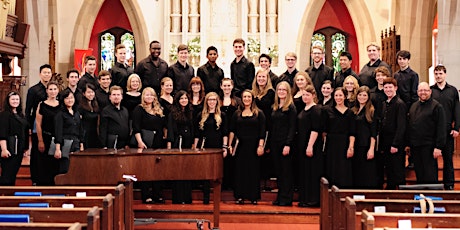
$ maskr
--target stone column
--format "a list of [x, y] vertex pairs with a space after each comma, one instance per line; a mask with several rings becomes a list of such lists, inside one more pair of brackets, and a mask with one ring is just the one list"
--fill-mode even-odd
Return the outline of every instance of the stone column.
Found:
[[180, 33], [181, 31], [181, 4], [180, 0], [172, 0], [171, 15], [171, 32], [174, 33]]
[[190, 0], [189, 2], [190, 10], [189, 17], [190, 23], [190, 27], [189, 32], [192, 33], [199, 33], [200, 29], [199, 28], [199, 16], [200, 18], [199, 9], [199, 0]]
[[248, 17], [248, 32], [251, 33], [255, 33], [259, 32], [259, 25], [258, 21], [259, 17], [258, 10], [258, 0], [248, 0], [248, 6], [249, 10]]
[[266, 12], [267, 20], [267, 32], [270, 33], [276, 33], [277, 31], [277, 0], [267, 0], [266, 5], [267, 3], [267, 14]]

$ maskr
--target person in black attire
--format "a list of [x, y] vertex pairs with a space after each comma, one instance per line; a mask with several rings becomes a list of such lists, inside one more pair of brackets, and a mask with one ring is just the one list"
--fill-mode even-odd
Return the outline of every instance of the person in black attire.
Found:
[[110, 98], [111, 104], [107, 106], [102, 110], [101, 114], [99, 132], [100, 130], [100, 136], [101, 144], [105, 149], [110, 148], [125, 148], [128, 144], [130, 131], [129, 128], [129, 115], [128, 111], [125, 107], [121, 106], [121, 102], [123, 97], [123, 91], [121, 87], [117, 86], [111, 86], [110, 89]]
[[197, 76], [200, 77], [203, 82], [204, 86], [205, 93], [214, 92], [219, 93], [221, 92], [220, 85], [221, 82], [224, 77], [224, 71], [217, 65], [216, 61], [218, 57], [218, 51], [216, 47], [212, 46], [207, 48], [207, 56], [208, 62], [198, 68], [197, 72]]
[[118, 44], [115, 48], [116, 63], [112, 67], [109, 71], [110, 71], [112, 78], [111, 86], [116, 85], [117, 85], [125, 89], [127, 85], [128, 78], [131, 74], [135, 73], [134, 72], [133, 68], [126, 63], [126, 48], [124, 44]]
[[344, 51], [340, 53], [339, 62], [341, 69], [341, 70], [336, 73], [334, 79], [334, 88], [340, 87], [344, 87], [343, 83], [346, 77], [350, 76], [350, 75], [354, 77], [358, 82], [360, 84], [359, 78], [357, 74], [351, 69], [352, 59], [352, 54], [348, 52]]
[[28, 123], [22, 111], [21, 100], [20, 95], [16, 92], [12, 91], [7, 94], [3, 107], [4, 109], [0, 114], [0, 140], [1, 158], [0, 162], [1, 168], [0, 185], [5, 186], [15, 186], [16, 177], [22, 162], [24, 152], [28, 150]]
[[190, 96], [190, 103], [192, 107], [193, 114], [193, 118], [195, 121], [198, 114], [202, 112], [205, 96], [205, 88], [203, 82], [200, 77], [193, 77], [190, 82], [188, 90], [188, 92]]
[[390, 73], [391, 76], [392, 71], [390, 66], [385, 62], [380, 59], [380, 48], [381, 47], [376, 44], [372, 43], [367, 46], [367, 50], [368, 56], [370, 60], [368, 63], [363, 66], [358, 76], [360, 81], [361, 85], [365, 85], [369, 87], [370, 89], [374, 88], [377, 84], [374, 71], [377, 67], [382, 66], [386, 67]]
[[140, 77], [136, 74], [132, 74], [128, 77], [127, 84], [125, 94], [123, 95], [123, 99], [121, 103], [121, 105], [127, 109], [129, 113], [130, 126], [131, 128], [132, 115], [134, 108], [140, 104], [141, 104], [141, 93], [142, 85]]
[[85, 85], [89, 83], [94, 85], [94, 86], [98, 87], [99, 85], [97, 78], [95, 75], [96, 67], [97, 69], [96, 62], [96, 57], [95, 57], [91, 55], [90, 56], [86, 56], [85, 59], [84, 64], [85, 62], [85, 73], [80, 79], [77, 86], [80, 90], [81, 92]]
[[160, 57], [161, 51], [161, 45], [159, 41], [154, 40], [149, 44], [150, 50], [150, 55], [141, 61], [137, 64], [134, 72], [139, 75], [142, 80], [143, 87], [152, 87], [158, 94], [160, 91], [160, 82], [162, 78], [167, 76], [168, 64]]
[[431, 97], [431, 90], [427, 82], [423, 82], [418, 85], [418, 91], [419, 101], [413, 103], [409, 111], [408, 125], [407, 134], [409, 138], [410, 148], [410, 154], [413, 155], [415, 174], [416, 172], [417, 183], [424, 184], [433, 184], [438, 183], [438, 169], [437, 158], [442, 156], [442, 149], [444, 148], [446, 141], [446, 122], [444, 109], [440, 103]]
[[84, 130], [82, 142], [85, 148], [100, 148], [101, 146], [98, 134], [98, 127], [100, 108], [97, 101], [95, 97], [95, 93], [96, 89], [92, 84], [87, 84], [84, 89], [82, 98], [78, 106], [78, 110], [81, 116], [81, 121], [83, 130]]
[[275, 201], [273, 201], [273, 205], [282, 206], [292, 206], [293, 192], [293, 186], [292, 161], [291, 147], [295, 147], [293, 142], [296, 130], [296, 119], [297, 113], [293, 101], [289, 83], [282, 81], [277, 85], [271, 118], [272, 125], [271, 127], [270, 148], [277, 178], [278, 193]]
[[328, 80], [327, 80], [325, 81], [324, 81], [322, 86], [321, 88], [321, 92], [323, 96], [323, 98], [318, 101], [318, 106], [319, 104], [322, 108], [325, 106], [332, 106], [333, 104], [332, 94], [334, 89], [332, 86], [332, 82]]
[[[137, 143], [137, 148], [141, 149], [154, 148], [154, 149], [166, 147], [163, 140], [165, 136], [166, 124], [166, 116], [165, 116], [158, 100], [156, 92], [150, 87], [146, 87], [142, 93], [142, 102], [133, 109], [132, 117], [133, 134]], [[165, 203], [161, 193], [162, 182], [152, 182], [142, 181], [141, 184], [142, 199], [143, 203]], [[149, 192], [150, 188], [153, 188], [151, 193]], [[149, 135], [146, 133], [153, 133], [153, 135]], [[146, 138], [152, 138], [150, 140]]]
[[274, 73], [270, 70], [271, 65], [272, 61], [272, 58], [268, 55], [264, 53], [259, 56], [259, 64], [261, 68], [267, 70], [270, 78], [273, 85], [276, 85], [279, 81], [279, 77]]
[[55, 119], [56, 115], [61, 109], [60, 103], [57, 98], [58, 97], [59, 89], [58, 83], [53, 81], [48, 82], [46, 90], [47, 94], [47, 99], [40, 103], [37, 108], [36, 117], [36, 125], [38, 141], [38, 145], [39, 155], [38, 160], [39, 164], [38, 171], [39, 172], [38, 176], [37, 185], [44, 186], [55, 185], [54, 180], [55, 172], [57, 167], [55, 163], [56, 163], [54, 156], [48, 154], [50, 147], [51, 143], [55, 137]]
[[79, 79], [79, 74], [78, 70], [74, 69], [70, 69], [66, 74], [68, 83], [67, 88], [68, 89], [70, 89], [74, 95], [75, 101], [75, 105], [78, 106], [80, 101], [82, 97], [82, 91], [77, 87]]
[[358, 80], [352, 76], [347, 76], [344, 81], [343, 86], [344, 90], [345, 88], [347, 92], [345, 104], [350, 109], [354, 107], [357, 103], [356, 99], [359, 86]]
[[111, 81], [111, 77], [110, 72], [105, 70], [101, 70], [99, 73], [98, 78], [99, 86], [93, 85], [97, 88], [95, 92], [96, 96], [96, 99], [100, 109], [99, 112], [102, 112], [102, 109], [111, 104], [110, 100], [109, 99], [109, 93]]
[[[378, 145], [379, 154], [383, 154], [384, 164], [385, 170], [387, 174], [387, 182], [386, 189], [392, 190], [397, 188], [398, 185], [405, 184], [405, 153], [404, 151], [407, 111], [405, 103], [401, 100], [397, 94], [397, 81], [393, 78], [386, 78], [383, 82], [385, 95], [386, 93], [387, 99], [383, 102], [382, 109], [381, 122], [379, 130], [379, 147]], [[383, 167], [379, 167], [377, 172], [379, 177], [379, 188], [383, 188], [384, 178]]]
[[52, 75], [52, 67], [48, 64], [40, 66], [40, 82], [28, 89], [26, 104], [25, 115], [28, 122], [29, 128], [31, 133], [32, 133], [31, 137], [32, 143], [30, 154], [30, 171], [32, 182], [32, 184], [36, 184], [38, 180], [38, 158], [39, 154], [38, 145], [38, 140], [35, 121], [37, 107], [40, 102], [46, 100], [47, 96], [46, 90], [46, 86], [50, 80]]
[[323, 174], [323, 158], [321, 136], [319, 135], [321, 132], [321, 110], [320, 106], [316, 105], [316, 94], [314, 86], [308, 86], [301, 92], [303, 93], [302, 98], [306, 106], [297, 114], [297, 135], [299, 174], [299, 207], [315, 207], [319, 206], [320, 196], [320, 188], [318, 182]]
[[397, 72], [394, 73], [394, 77], [398, 83], [398, 90], [397, 92], [401, 99], [406, 103], [406, 107], [409, 109], [414, 102], [418, 101], [417, 90], [419, 82], [419, 77], [417, 73], [410, 68], [409, 64], [411, 56], [410, 51], [402, 50], [397, 52], [397, 58], [398, 64], [400, 68]]
[[446, 120], [446, 146], [442, 149], [443, 165], [443, 178], [444, 188], [447, 190], [453, 190], [455, 181], [454, 174], [453, 161], [452, 157], [454, 148], [454, 138], [458, 137], [459, 133], [460, 111], [459, 95], [456, 87], [451, 85], [446, 82], [446, 66], [439, 65], [434, 68], [434, 74], [436, 83], [430, 87], [432, 91], [432, 98], [441, 103], [444, 109]]
[[375, 110], [371, 102], [370, 95], [370, 89], [366, 86], [361, 86], [357, 92], [357, 104], [351, 109], [355, 115], [356, 125], [355, 148], [355, 152], [353, 158], [353, 188], [373, 189], [377, 189], [378, 185], [375, 155], [375, 147], [377, 132], [377, 123], [374, 116]]
[[[229, 153], [235, 156], [235, 186], [234, 195], [237, 200], [236, 204], [243, 204], [245, 199], [250, 200], [252, 204], [256, 205], [259, 198], [260, 200], [260, 156], [264, 155], [265, 137], [265, 117], [262, 111], [258, 109], [255, 103], [253, 93], [249, 90], [244, 90], [241, 95], [243, 105], [233, 115], [231, 121], [229, 139], [229, 149], [233, 151]], [[236, 140], [235, 149], [232, 148], [232, 143], [235, 137]]]
[[53, 175], [62, 174], [68, 172], [70, 162], [69, 157], [65, 157], [62, 153], [62, 148], [64, 144], [64, 140], [73, 140], [72, 145], [69, 152], [84, 151], [83, 140], [83, 131], [79, 112], [75, 108], [75, 99], [73, 94], [70, 89], [65, 89], [59, 96], [62, 107], [60, 111], [56, 114], [55, 121], [55, 137], [54, 141], [56, 145], [56, 149], [54, 155], [54, 160], [52, 166]]
[[[189, 148], [195, 149], [194, 141], [193, 125], [194, 121], [192, 111], [190, 104], [190, 99], [186, 91], [181, 90], [176, 93], [171, 111], [168, 116], [167, 129], [168, 134], [167, 137], [167, 149], [176, 148], [186, 149]], [[192, 181], [181, 180], [183, 181], [174, 181], [172, 187], [172, 204], [188, 204], [192, 203]], [[209, 204], [209, 200], [203, 200], [204, 204]]]
[[177, 48], [177, 62], [168, 68], [167, 76], [173, 80], [174, 86], [174, 90], [178, 91], [181, 90], [187, 90], [190, 81], [193, 76], [194, 78], [194, 68], [190, 65], [187, 62], [189, 55], [188, 46], [184, 44], [180, 44]]
[[[278, 81], [277, 83], [281, 81], [287, 81], [290, 85], [292, 88], [294, 83], [294, 78], [298, 71], [295, 66], [296, 66], [297, 56], [294, 52], [288, 52], [285, 56], [285, 61], [287, 68], [286, 72], [285, 72], [279, 76]], [[272, 83], [272, 85], [276, 85]]]
[[163, 111], [166, 117], [169, 115], [170, 109], [173, 103], [174, 98], [173, 98], [172, 94], [174, 89], [173, 87], [173, 83], [172, 79], [168, 77], [164, 77], [161, 81], [161, 91], [159, 101], [164, 111]]
[[[319, 46], [313, 46], [311, 50], [311, 57], [313, 61], [313, 65], [309, 67], [305, 70], [309, 75], [313, 83], [316, 92], [321, 92], [321, 88], [324, 81], [328, 80], [333, 81], [334, 69], [324, 64], [323, 65], [324, 51], [323, 47]], [[322, 94], [318, 93], [318, 98], [320, 99], [322, 98]]]
[[255, 68], [253, 63], [251, 62], [244, 56], [245, 42], [242, 38], [238, 38], [233, 41], [233, 48], [236, 58], [232, 62], [230, 66], [231, 75], [231, 79], [233, 80], [235, 85], [234, 89], [235, 95], [239, 97], [241, 93], [244, 89], [251, 89], [251, 85], [253, 81], [255, 74]]
[[374, 117], [378, 123], [376, 124], [379, 124], [381, 119], [382, 109], [382, 104], [387, 98], [383, 88], [384, 88], [383, 83], [384, 79], [390, 77], [390, 73], [386, 67], [380, 66], [375, 69], [375, 75], [377, 83], [377, 86], [376, 86], [370, 90], [371, 98], [372, 103], [375, 109]]

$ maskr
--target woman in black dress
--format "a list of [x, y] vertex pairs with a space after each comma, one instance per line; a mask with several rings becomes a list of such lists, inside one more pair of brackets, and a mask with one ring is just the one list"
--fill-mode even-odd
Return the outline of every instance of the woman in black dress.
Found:
[[351, 76], [347, 76], [344, 80], [343, 87], [347, 91], [345, 105], [350, 109], [354, 107], [357, 103], [356, 101], [357, 91], [359, 87], [359, 85], [358, 80], [354, 77], [350, 75]]
[[306, 87], [310, 85], [313, 86], [313, 83], [308, 73], [306, 72], [300, 71], [295, 75], [294, 80], [293, 79], [294, 83], [292, 90], [293, 100], [295, 107], [296, 105], [297, 114], [305, 108], [305, 104], [302, 99], [302, 92]]
[[[156, 92], [150, 87], [148, 87], [143, 90], [141, 98], [141, 104], [135, 107], [132, 113], [133, 121], [133, 133], [137, 143], [137, 147], [141, 149], [152, 148], [165, 148], [164, 142], [166, 127], [166, 118], [158, 100]], [[141, 182], [142, 201], [145, 203], [165, 203], [161, 195], [161, 183], [157, 182]], [[153, 194], [148, 191], [153, 185]]]
[[203, 108], [203, 104], [205, 96], [205, 92], [204, 85], [200, 77], [193, 77], [190, 82], [188, 92], [191, 98], [190, 102], [193, 110], [193, 118], [196, 119], [197, 115], [201, 112]]
[[142, 84], [140, 78], [137, 74], [131, 74], [128, 78], [127, 82], [126, 91], [124, 95], [122, 100], [121, 105], [128, 109], [130, 116], [130, 122], [132, 119], [132, 112], [136, 106], [138, 106], [141, 102], [141, 94]]
[[290, 85], [285, 80], [277, 84], [275, 99], [271, 116], [272, 120], [272, 126], [270, 142], [270, 155], [271, 153], [277, 176], [278, 191], [277, 198], [273, 203], [273, 205], [286, 206], [291, 206], [293, 197], [293, 175], [292, 168], [293, 164], [291, 151], [291, 147], [295, 147], [293, 142], [296, 130], [296, 119], [297, 113], [293, 102]]
[[352, 109], [355, 115], [356, 123], [355, 153], [353, 159], [353, 178], [354, 188], [373, 189], [378, 188], [378, 183], [375, 158], [374, 154], [377, 132], [376, 125], [376, 121], [374, 117], [374, 107], [371, 101], [369, 88], [366, 86], [362, 86], [358, 89], [357, 96], [357, 103], [353, 109]]
[[80, 101], [78, 110], [81, 116], [82, 125], [84, 132], [84, 138], [83, 143], [85, 148], [98, 148], [102, 147], [100, 142], [97, 128], [99, 121], [99, 113], [100, 109], [97, 101], [95, 97], [95, 93], [96, 89], [92, 84], [86, 84], [83, 89], [83, 95], [81, 101]]
[[353, 186], [352, 175], [352, 158], [354, 154], [355, 130], [355, 121], [353, 112], [345, 105], [346, 95], [346, 89], [339, 87], [334, 90], [334, 106], [326, 108], [324, 120], [324, 124], [326, 136], [325, 138], [326, 144], [325, 148], [327, 165], [326, 174], [329, 180], [330, 184], [338, 186], [340, 188], [349, 188]]
[[332, 82], [329, 80], [325, 80], [327, 81], [324, 81], [321, 88], [321, 92], [323, 96], [318, 102], [318, 105], [323, 106], [332, 106], [333, 104], [332, 93], [334, 89], [332, 87]]
[[39, 160], [39, 173], [38, 177], [37, 185], [54, 185], [54, 169], [58, 166], [55, 166], [55, 161], [54, 156], [48, 155], [50, 145], [55, 136], [55, 118], [56, 114], [60, 111], [60, 104], [57, 98], [59, 92], [59, 88], [58, 83], [54, 81], [49, 81], [46, 87], [47, 99], [39, 104], [37, 108], [36, 115], [36, 126], [38, 141], [38, 147], [40, 154], [38, 158]]
[[265, 123], [265, 117], [262, 111], [258, 109], [255, 103], [252, 91], [246, 90], [241, 94], [243, 105], [232, 117], [230, 128], [229, 141], [229, 148], [232, 149], [231, 145], [234, 139], [238, 143], [232, 151], [235, 156], [235, 186], [234, 195], [237, 200], [236, 204], [243, 204], [245, 199], [250, 200], [252, 204], [256, 205], [259, 198], [260, 200], [260, 158], [264, 153]]
[[299, 157], [298, 156], [299, 170], [299, 207], [315, 207], [319, 206], [319, 189], [319, 182], [322, 175], [323, 177], [323, 157], [320, 132], [321, 134], [321, 107], [316, 104], [316, 92], [314, 86], [307, 86], [306, 88], [302, 93], [303, 102], [306, 104], [305, 108], [300, 111], [297, 117], [298, 127], [297, 138]]
[[1, 170], [0, 185], [5, 186], [15, 186], [16, 177], [22, 162], [24, 152], [28, 150], [29, 141], [28, 140], [28, 123], [22, 110], [21, 100], [20, 95], [16, 92], [13, 91], [8, 93], [4, 103], [4, 109], [0, 114], [0, 138], [1, 158], [0, 162], [1, 166]]
[[168, 77], [164, 77], [161, 81], [161, 91], [160, 95], [159, 102], [163, 109], [163, 113], [166, 117], [169, 115], [170, 107], [172, 106], [173, 102], [173, 95], [172, 97], [173, 89], [173, 81], [172, 79]]
[[[193, 144], [194, 140], [193, 129], [193, 116], [190, 104], [190, 99], [186, 91], [181, 90], [176, 93], [174, 98], [174, 102], [169, 115], [168, 116], [167, 128], [168, 132], [167, 139], [167, 149], [176, 148], [187, 149], [194, 148]], [[183, 180], [181, 181], [174, 181], [172, 184], [172, 204], [188, 204], [192, 203], [192, 182]], [[210, 203], [208, 199], [206, 203]]]

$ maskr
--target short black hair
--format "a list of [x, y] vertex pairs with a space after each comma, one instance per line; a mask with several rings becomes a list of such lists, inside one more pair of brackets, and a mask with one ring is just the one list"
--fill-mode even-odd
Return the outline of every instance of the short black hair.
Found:
[[68, 79], [71, 73], [75, 73], [79, 76], [80, 76], [80, 72], [79, 74], [78, 70], [74, 69], [70, 69], [69, 72], [68, 70], [66, 75], [67, 79]]
[[350, 53], [346, 51], [342, 51], [340, 54], [340, 57], [346, 57], [351, 61], [352, 60], [352, 56], [351, 53]]
[[160, 44], [160, 42], [156, 40], [154, 40], [150, 42], [149, 47], [149, 49], [152, 45], [152, 44], [156, 43]]
[[214, 46], [209, 46], [207, 49], [206, 54], [210, 54], [208, 53], [213, 50], [217, 52], [215, 53], [218, 53], [218, 51], [216, 47]]
[[39, 68], [40, 72], [44, 69], [47, 68], [51, 70], [52, 70], [52, 68], [50, 64], [45, 64], [41, 66], [40, 65], [40, 70]]
[[396, 58], [401, 57], [405, 59], [409, 59], [409, 61], [411, 57], [411, 53], [409, 51], [405, 50], [400, 50], [399, 52], [398, 50], [396, 57], [398, 57]]
[[272, 58], [268, 55], [264, 53], [260, 55], [259, 58], [259, 63], [261, 59], [262, 58], [267, 58], [270, 64], [272, 63]]
[[440, 64], [438, 64], [434, 69], [434, 71], [444, 71], [442, 72], [447, 73], [446, 71], [446, 67], [444, 65]]

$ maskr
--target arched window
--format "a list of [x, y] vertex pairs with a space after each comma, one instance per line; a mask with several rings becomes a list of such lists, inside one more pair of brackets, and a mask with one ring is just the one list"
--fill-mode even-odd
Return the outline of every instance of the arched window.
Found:
[[[314, 34], [312, 37], [312, 46], [321, 46], [325, 50], [325, 54], [323, 62], [327, 65], [333, 67], [336, 72], [341, 70], [339, 63], [339, 56], [341, 52], [347, 50], [348, 44], [347, 36], [345, 32], [331, 27], [329, 27], [314, 32]], [[311, 65], [313, 65], [313, 60], [311, 60]]]
[[116, 60], [115, 55], [115, 48], [117, 44], [124, 44], [126, 48], [126, 60], [132, 65], [136, 64], [135, 57], [136, 57], [135, 52], [135, 41], [132, 32], [122, 28], [116, 27], [108, 30], [104, 31], [99, 34], [99, 50], [100, 66], [100, 70], [109, 70], [114, 65]]

